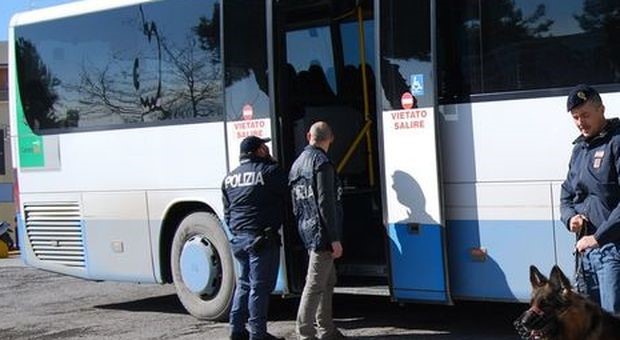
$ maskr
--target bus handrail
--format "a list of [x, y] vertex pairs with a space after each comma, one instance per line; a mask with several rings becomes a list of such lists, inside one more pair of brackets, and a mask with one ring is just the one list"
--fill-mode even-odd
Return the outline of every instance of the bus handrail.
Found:
[[369, 130], [372, 124], [372, 120], [366, 120], [366, 122], [359, 133], [358, 133], [356, 137], [347, 150], [345, 154], [339, 163], [337, 167], [337, 172], [340, 173], [344, 167], [345, 167], [353, 153], [359, 145], [362, 139], [366, 134]]

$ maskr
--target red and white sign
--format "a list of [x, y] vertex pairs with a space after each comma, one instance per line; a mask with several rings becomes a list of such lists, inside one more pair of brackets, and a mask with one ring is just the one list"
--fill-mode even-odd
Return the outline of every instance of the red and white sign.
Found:
[[387, 217], [389, 223], [404, 223], [439, 224], [441, 220], [441, 206], [440, 202], [436, 136], [435, 111], [433, 107], [421, 107], [423, 108], [383, 111], [382, 121], [384, 128], [383, 134], [384, 180], [386, 184]]
[[251, 120], [253, 117], [253, 107], [249, 104], [247, 104], [243, 106], [242, 112], [242, 116], [244, 120]]
[[[229, 165], [231, 169], [236, 167], [239, 163], [239, 145], [244, 138], [253, 135], [262, 138], [271, 137], [271, 120], [267, 118], [261, 119], [246, 119], [245, 116], [243, 120], [233, 121], [227, 121], [227, 133], [229, 160]], [[253, 111], [251, 105], [247, 105]], [[246, 111], [244, 106], [244, 116]]]
[[266, 129], [269, 123], [269, 120], [263, 119], [258, 119], [256, 120], [252, 120], [232, 122], [229, 123], [229, 130], [233, 133], [232, 138], [237, 140], [239, 143], [246, 137], [253, 135], [261, 138], [268, 137]]
[[405, 109], [411, 109], [414, 105], [414, 100], [413, 95], [409, 92], [404, 92], [402, 96], [401, 97], [401, 104], [404, 110]]
[[385, 127], [392, 128], [395, 130], [408, 129], [422, 129], [426, 128], [426, 121], [428, 118], [428, 112], [424, 109], [407, 109], [401, 110], [387, 111], [391, 120], [389, 125]]

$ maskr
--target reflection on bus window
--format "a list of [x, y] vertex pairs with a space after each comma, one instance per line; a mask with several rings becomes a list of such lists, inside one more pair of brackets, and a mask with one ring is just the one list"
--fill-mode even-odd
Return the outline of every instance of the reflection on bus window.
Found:
[[228, 0], [226, 4], [224, 13], [225, 49], [225, 79], [226, 115], [228, 120], [237, 120], [242, 119], [243, 106], [250, 105], [253, 110], [253, 118], [268, 118], [270, 115], [268, 91], [267, 36], [265, 30], [265, 3], [260, 1]]
[[[357, 21], [344, 23], [340, 27], [343, 42], [350, 42], [343, 44], [343, 57], [345, 65], [350, 65], [357, 66], [361, 64], [360, 56], [359, 35], [360, 34], [359, 25]], [[374, 62], [374, 55], [371, 54], [375, 52], [375, 36], [374, 29], [375, 25], [374, 21], [366, 20], [364, 23], [364, 27], [365, 61], [373, 70], [376, 69]]]
[[[189, 0], [185, 6], [177, 6], [174, 2], [144, 4], [33, 25], [20, 26], [16, 30], [16, 45], [20, 95], [28, 124], [37, 133], [52, 133], [84, 129], [138, 126], [161, 121], [176, 121], [198, 119], [210, 121], [221, 119], [223, 102], [220, 81], [222, 74], [219, 38], [219, 2], [211, 0], [207, 5], [203, 1]], [[167, 20], [171, 15], [180, 20]]]
[[620, 5], [615, 1], [598, 1], [596, 6], [592, 6], [590, 1], [577, 0], [565, 1], [541, 0], [534, 1], [520, 0], [515, 1], [501, 0], [439, 0], [438, 5], [438, 36], [447, 38], [437, 39], [440, 55], [438, 62], [440, 101], [444, 103], [468, 101], [469, 95], [489, 93], [569, 87], [586, 79], [589, 84], [611, 84], [620, 81]]

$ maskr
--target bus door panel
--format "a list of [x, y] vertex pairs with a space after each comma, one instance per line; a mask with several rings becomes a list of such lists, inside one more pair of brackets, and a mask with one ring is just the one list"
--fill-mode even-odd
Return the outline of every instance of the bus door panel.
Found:
[[390, 282], [390, 290], [394, 299], [403, 300], [451, 303], [448, 284], [445, 244], [446, 232], [443, 214], [438, 148], [434, 69], [434, 47], [432, 42], [434, 1], [430, 0], [386, 0], [374, 2], [378, 13], [376, 24], [379, 67], [377, 89], [380, 116], [379, 122], [382, 133], [382, 181], [384, 201], [384, 218], [387, 227]]
[[[226, 130], [229, 170], [235, 169], [239, 164], [239, 147], [242, 140], [248, 136], [253, 135], [263, 138], [272, 138], [272, 111], [270, 99], [268, 63], [267, 22], [267, 7], [270, 2], [234, 0], [224, 2], [223, 7], [224, 25], [225, 85], [225, 100]], [[272, 143], [268, 142], [266, 146], [272, 147]]]
[[[304, 105], [305, 97], [322, 98], [321, 94], [310, 90], [308, 84], [301, 84], [298, 74], [310, 65], [295, 62], [305, 58], [296, 58], [290, 53], [293, 51], [302, 56], [311, 55], [313, 59], [321, 60], [332, 55], [324, 53], [317, 56], [316, 52], [307, 48], [307, 39], [310, 29], [296, 27], [307, 18], [304, 14], [306, 5], [313, 5], [302, 2], [273, 1], [268, 1], [268, 15], [272, 15], [267, 25], [271, 25], [270, 44], [274, 72], [269, 72], [270, 80], [273, 79], [272, 94], [273, 111], [278, 119], [273, 119], [273, 154], [287, 172], [296, 158], [307, 144], [306, 135], [308, 119], [319, 119], [319, 113], [312, 114], [312, 110]], [[287, 288], [284, 294], [292, 293], [297, 294], [302, 292], [304, 286], [308, 254], [298, 234], [296, 221], [292, 211], [291, 201], [287, 199], [287, 204], [284, 224], [282, 229], [283, 251], [281, 271], [285, 272]], [[329, 36], [329, 29], [319, 28], [315, 31], [317, 39], [324, 43]]]

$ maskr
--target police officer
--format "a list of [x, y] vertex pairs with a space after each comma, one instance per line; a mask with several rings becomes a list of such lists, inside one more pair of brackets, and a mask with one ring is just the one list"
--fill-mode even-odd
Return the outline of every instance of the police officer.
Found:
[[[225, 177], [222, 186], [225, 221], [233, 235], [230, 241], [232, 251], [240, 270], [230, 316], [231, 334], [230, 339], [238, 340], [281, 339], [267, 333], [267, 317], [269, 296], [275, 285], [279, 262], [280, 235], [278, 231], [283, 221], [284, 200], [287, 194], [287, 176], [273, 159], [266, 144], [270, 139], [262, 139], [255, 136], [248, 136], [240, 143], [240, 165]], [[249, 325], [250, 331], [246, 330], [246, 321]]]
[[299, 234], [309, 254], [308, 270], [296, 320], [296, 330], [299, 339], [342, 339], [346, 337], [334, 326], [332, 316], [332, 297], [336, 279], [334, 260], [342, 255], [343, 250], [341, 245], [342, 223], [341, 190], [335, 169], [326, 153], [334, 139], [331, 129], [325, 122], [317, 122], [312, 125], [307, 135], [309, 144], [295, 161], [289, 174], [294, 213], [297, 220]]
[[571, 114], [573, 120], [581, 135], [575, 140], [566, 180], [562, 183], [561, 200], [561, 218], [569, 230], [579, 235], [576, 248], [581, 258], [581, 268], [578, 268], [577, 284], [579, 289], [609, 312], [620, 313], [620, 138], [620, 122], [619, 118], [605, 119], [605, 107], [598, 92], [589, 85], [577, 85], [570, 93], [567, 100], [567, 109]]

